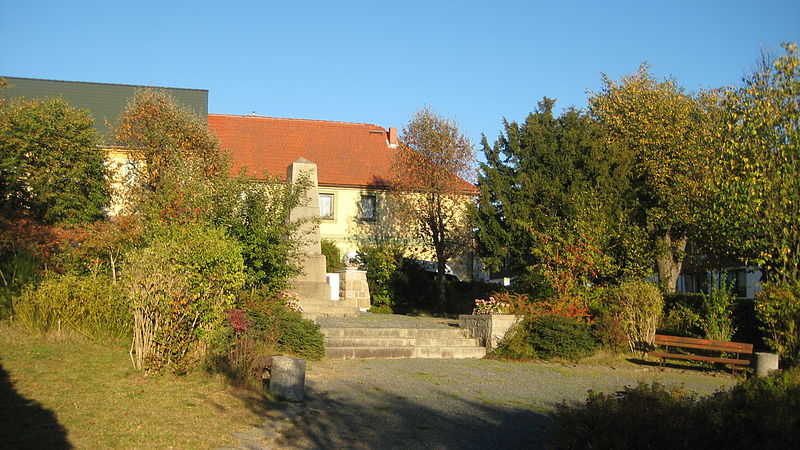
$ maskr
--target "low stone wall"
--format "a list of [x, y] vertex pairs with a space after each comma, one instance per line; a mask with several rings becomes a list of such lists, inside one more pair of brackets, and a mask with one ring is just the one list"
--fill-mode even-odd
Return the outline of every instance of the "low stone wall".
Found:
[[459, 315], [459, 327], [467, 332], [467, 337], [479, 339], [484, 346], [490, 349], [496, 348], [509, 330], [514, 325], [522, 319], [523, 316], [502, 314], [503, 315]]

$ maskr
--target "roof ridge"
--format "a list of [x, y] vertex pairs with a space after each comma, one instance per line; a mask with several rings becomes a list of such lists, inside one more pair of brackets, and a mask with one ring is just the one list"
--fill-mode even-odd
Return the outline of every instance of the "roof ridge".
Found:
[[301, 122], [312, 122], [324, 124], [354, 125], [363, 125], [381, 128], [382, 130], [387, 131], [383, 126], [371, 123], [357, 122], [335, 121], [331, 120], [313, 119], [289, 118], [268, 116], [250, 115], [224, 114], [214, 113], [209, 113], [208, 116], [220, 116], [255, 119], [264, 119]]
[[188, 88], [165, 86], [116, 83], [89, 81], [61, 80], [40, 78], [22, 77], [2, 75], [0, 78], [9, 79], [15, 79], [53, 82], [75, 84], [92, 84], [97, 85], [118, 86], [140, 88], [165, 89], [175, 90], [208, 92], [208, 89], [194, 88]]

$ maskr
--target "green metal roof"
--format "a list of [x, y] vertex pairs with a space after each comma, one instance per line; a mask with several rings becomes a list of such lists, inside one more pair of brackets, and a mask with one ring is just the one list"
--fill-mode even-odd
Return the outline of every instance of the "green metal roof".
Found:
[[113, 144], [113, 138], [110, 128], [105, 122], [116, 123], [137, 89], [144, 89], [149, 88], [167, 91], [177, 102], [191, 110], [207, 121], [208, 107], [208, 90], [150, 86], [115, 84], [88, 82], [64, 81], [0, 76], [8, 82], [6, 89], [0, 90], [0, 97], [7, 99], [22, 97], [29, 99], [43, 99], [60, 96], [76, 108], [88, 109], [93, 115], [95, 122], [95, 126], [104, 144]]

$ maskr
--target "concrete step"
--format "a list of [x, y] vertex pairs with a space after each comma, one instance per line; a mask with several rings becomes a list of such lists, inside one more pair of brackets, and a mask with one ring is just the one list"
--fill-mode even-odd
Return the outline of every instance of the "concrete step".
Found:
[[420, 339], [427, 338], [442, 338], [467, 339], [463, 331], [457, 328], [377, 328], [355, 327], [339, 327], [331, 328], [322, 326], [321, 331], [326, 337], [335, 338], [416, 338]]
[[405, 346], [401, 347], [326, 347], [326, 358], [331, 359], [359, 359], [382, 358], [392, 359], [403, 358], [446, 358], [444, 359], [457, 358], [461, 359], [472, 358], [477, 359], [486, 356], [486, 348], [482, 347], [416, 347]]
[[451, 338], [375, 338], [353, 337], [325, 337], [324, 343], [326, 347], [388, 347], [473, 347], [480, 346], [480, 342], [476, 339], [465, 338], [461, 337]]

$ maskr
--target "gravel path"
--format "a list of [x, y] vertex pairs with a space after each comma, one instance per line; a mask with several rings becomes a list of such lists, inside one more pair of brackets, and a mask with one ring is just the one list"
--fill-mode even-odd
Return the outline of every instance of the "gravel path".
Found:
[[735, 383], [733, 376], [712, 372], [671, 369], [661, 372], [655, 367], [619, 362], [610, 365], [569, 365], [536, 362], [518, 363], [489, 360], [447, 360], [402, 359], [398, 360], [357, 360], [309, 362], [306, 380], [306, 401], [300, 405], [287, 405], [265, 421], [265, 425], [240, 438], [240, 448], [425, 448], [442, 449], [543, 448], [552, 430], [551, 414], [561, 401], [576, 402], [585, 400], [587, 390], [613, 392], [641, 381], [683, 385], [689, 390], [705, 394]]

